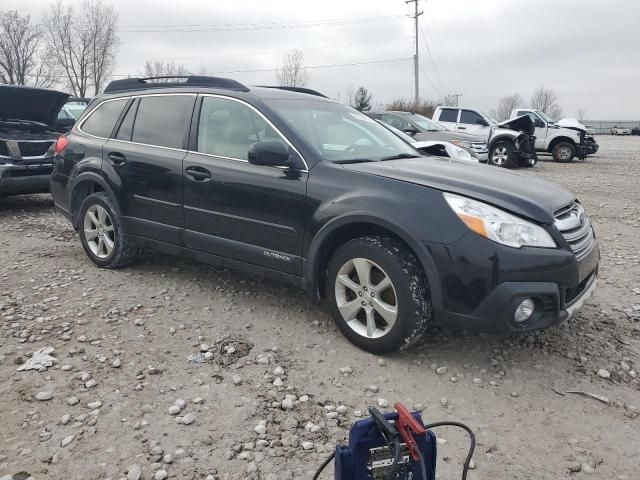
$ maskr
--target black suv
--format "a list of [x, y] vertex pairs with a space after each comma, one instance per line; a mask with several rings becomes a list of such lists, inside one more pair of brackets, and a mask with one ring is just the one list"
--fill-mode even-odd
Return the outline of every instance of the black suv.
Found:
[[547, 327], [571, 316], [595, 290], [599, 256], [598, 241], [581, 206], [568, 190], [535, 178], [435, 157], [426, 157], [368, 116], [317, 94], [264, 87], [249, 88], [232, 80], [209, 77], [188, 77], [181, 82], [157, 83], [152, 79], [129, 79], [112, 82], [89, 106], [69, 134], [57, 142], [51, 188], [57, 208], [72, 222], [90, 259], [100, 267], [114, 268], [129, 264], [142, 246], [282, 280], [307, 289], [314, 297], [327, 299], [338, 328], [355, 344], [376, 354], [406, 348], [419, 341], [433, 322], [492, 331], [522, 331]]

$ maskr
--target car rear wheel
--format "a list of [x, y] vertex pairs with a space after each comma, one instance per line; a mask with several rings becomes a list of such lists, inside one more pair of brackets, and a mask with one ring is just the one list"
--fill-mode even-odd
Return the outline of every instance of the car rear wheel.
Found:
[[492, 146], [489, 156], [489, 164], [500, 167], [509, 168], [513, 167], [515, 164], [515, 150], [512, 143], [505, 141], [500, 141]]
[[78, 228], [80, 237], [84, 250], [89, 257], [97, 266], [105, 268], [118, 268], [126, 265], [135, 260], [137, 250], [124, 235], [121, 219], [117, 209], [112, 200], [105, 192], [98, 192], [86, 197], [81, 206], [79, 216]]
[[391, 237], [360, 237], [345, 243], [335, 253], [329, 262], [326, 280], [326, 289], [333, 317], [339, 329], [356, 346], [375, 354], [385, 354], [410, 347], [422, 338], [432, 318], [430, 295], [426, 279], [418, 261], [406, 246]]
[[566, 163], [571, 162], [575, 155], [575, 149], [574, 145], [568, 142], [560, 142], [555, 145], [552, 151], [553, 159], [557, 162]]

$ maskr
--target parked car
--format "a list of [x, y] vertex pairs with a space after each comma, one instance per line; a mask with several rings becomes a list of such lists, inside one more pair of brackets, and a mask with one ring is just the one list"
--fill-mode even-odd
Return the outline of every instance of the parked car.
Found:
[[612, 136], [613, 135], [631, 135], [631, 129], [629, 128], [614, 126], [611, 131]]
[[54, 147], [55, 142], [64, 128], [57, 121], [58, 114], [68, 97], [65, 93], [51, 90], [11, 85], [0, 85], [0, 194], [15, 194], [49, 192], [49, 177], [52, 170]]
[[631, 131], [631, 135], [640, 135], [640, 126], [635, 126]]
[[411, 145], [421, 153], [430, 156], [436, 156], [446, 158], [450, 158], [454, 160], [478, 163], [479, 161], [472, 152], [462, 147], [460, 147], [449, 142], [437, 141], [419, 141], [407, 134], [379, 120], [375, 120], [386, 128], [390, 130], [399, 137]]
[[88, 98], [74, 97], [70, 97], [65, 104], [66, 109], [73, 117], [77, 119], [87, 107], [92, 100]]
[[486, 162], [488, 158], [488, 152], [485, 140], [479, 137], [466, 134], [453, 132], [434, 121], [416, 113], [396, 111], [387, 111], [383, 112], [367, 112], [367, 114], [373, 118], [381, 121], [407, 134], [420, 141], [446, 141], [467, 149], [481, 162]]
[[55, 207], [71, 221], [89, 258], [99, 267], [117, 268], [134, 261], [140, 248], [151, 248], [282, 280], [303, 288], [319, 299], [325, 298], [338, 327], [351, 342], [368, 351], [379, 354], [409, 347], [419, 341], [432, 323], [489, 331], [520, 332], [548, 327], [571, 317], [595, 291], [600, 254], [598, 240], [583, 208], [570, 191], [540, 179], [473, 164], [420, 156], [415, 149], [371, 118], [347, 106], [319, 96], [270, 88], [247, 87], [233, 80], [210, 77], [187, 77], [182, 83], [155, 83], [149, 79], [125, 79], [111, 82], [68, 133], [58, 140], [51, 183]]
[[511, 118], [524, 115], [529, 115], [535, 124], [536, 150], [551, 153], [555, 162], [570, 162], [575, 157], [584, 160], [589, 155], [595, 154], [598, 150], [599, 146], [592, 135], [587, 134], [586, 127], [573, 118], [562, 119], [556, 122], [542, 111], [533, 109], [514, 109], [511, 114]]
[[533, 129], [529, 121], [520, 119], [515, 119], [499, 123], [481, 111], [455, 107], [438, 107], [434, 113], [433, 118], [449, 129], [459, 132], [468, 132], [486, 139], [488, 146], [488, 163], [492, 165], [509, 168], [517, 166], [535, 166], [537, 159], [534, 144]]

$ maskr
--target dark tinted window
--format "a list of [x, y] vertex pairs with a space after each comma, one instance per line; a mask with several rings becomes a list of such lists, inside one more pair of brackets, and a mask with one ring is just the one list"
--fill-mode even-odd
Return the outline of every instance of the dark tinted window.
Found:
[[134, 100], [130, 106], [121, 124], [115, 137], [116, 139], [130, 141], [132, 137], [132, 135], [134, 120], [137, 108], [138, 101]]
[[457, 122], [458, 110], [456, 109], [442, 109], [439, 116], [438, 121], [447, 122]]
[[174, 148], [182, 148], [185, 129], [191, 114], [193, 102], [195, 97], [191, 95], [174, 95], [170, 96], [152, 96], [142, 97], [139, 104], [133, 130], [132, 142]]
[[107, 138], [110, 136], [123, 107], [126, 103], [128, 99], [124, 98], [118, 100], [103, 102], [83, 123], [81, 129], [83, 132], [100, 137]]
[[200, 115], [197, 151], [214, 155], [236, 159], [247, 160], [249, 147], [255, 142], [267, 140], [274, 140], [283, 141], [279, 135], [267, 124], [263, 118], [250, 108], [240, 102], [216, 97], [204, 97]]
[[481, 116], [475, 112], [467, 110], [462, 110], [460, 119], [459, 123], [477, 125], [486, 125], [487, 123], [485, 119]]

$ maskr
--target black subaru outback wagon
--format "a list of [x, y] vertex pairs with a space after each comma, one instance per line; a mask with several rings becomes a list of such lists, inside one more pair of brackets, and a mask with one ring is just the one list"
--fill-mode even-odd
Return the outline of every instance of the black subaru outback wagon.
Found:
[[595, 290], [599, 259], [598, 241], [582, 207], [570, 191], [537, 178], [434, 157], [426, 157], [369, 117], [314, 92], [245, 86], [233, 80], [210, 77], [188, 77], [166, 84], [153, 79], [129, 79], [112, 82], [103, 94], [92, 102], [70, 133], [57, 141], [51, 189], [57, 208], [72, 222], [90, 259], [99, 267], [116, 268], [132, 262], [140, 248], [151, 248], [290, 282], [328, 301], [338, 327], [355, 345], [377, 354], [406, 348], [420, 340], [432, 323], [489, 331], [523, 331], [547, 327], [570, 317]]

